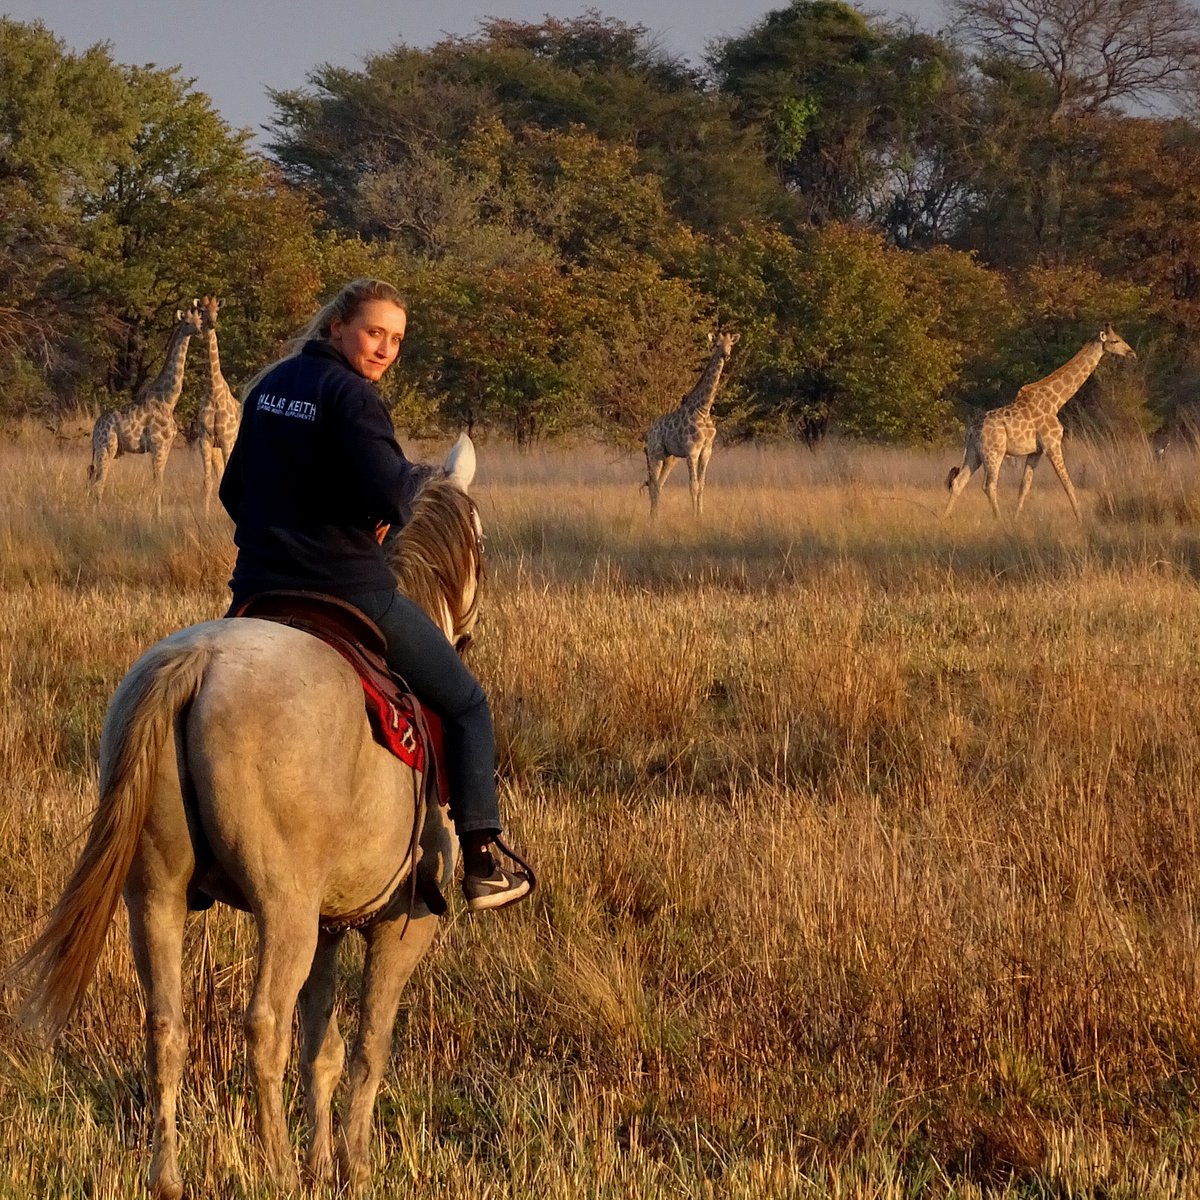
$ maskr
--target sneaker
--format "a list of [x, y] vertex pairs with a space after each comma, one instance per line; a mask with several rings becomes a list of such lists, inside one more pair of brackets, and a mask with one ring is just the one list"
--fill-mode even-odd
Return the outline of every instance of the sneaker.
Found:
[[529, 876], [510, 872], [497, 866], [490, 875], [483, 877], [466, 874], [463, 878], [462, 887], [468, 910], [474, 912], [500, 908], [516, 902], [530, 893], [532, 886]]

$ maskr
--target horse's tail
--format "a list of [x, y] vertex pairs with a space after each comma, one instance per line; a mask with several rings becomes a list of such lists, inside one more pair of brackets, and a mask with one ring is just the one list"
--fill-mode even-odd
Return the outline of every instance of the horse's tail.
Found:
[[43, 1028], [53, 1039], [75, 1013], [92, 977], [145, 824], [161, 754], [181, 709], [197, 692], [211, 653], [206, 645], [148, 655], [123, 680], [110, 705], [102, 738], [100, 794], [86, 845], [40, 936], [6, 974], [30, 976], [32, 986], [19, 1014], [24, 1025]]

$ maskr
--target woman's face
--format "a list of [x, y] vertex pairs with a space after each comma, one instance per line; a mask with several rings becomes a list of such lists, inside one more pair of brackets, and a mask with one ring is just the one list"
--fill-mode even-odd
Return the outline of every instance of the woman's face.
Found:
[[397, 357], [405, 334], [407, 319], [405, 311], [390, 300], [371, 300], [363, 304], [351, 319], [344, 321], [336, 317], [331, 322], [329, 340], [343, 355], [352, 369], [372, 382], [378, 381]]

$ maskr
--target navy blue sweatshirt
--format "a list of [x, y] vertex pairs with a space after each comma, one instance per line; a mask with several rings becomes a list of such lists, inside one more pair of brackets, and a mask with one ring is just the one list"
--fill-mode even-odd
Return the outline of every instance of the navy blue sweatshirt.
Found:
[[376, 522], [400, 523], [412, 484], [412, 468], [397, 443], [392, 422], [374, 385], [352, 370], [337, 350], [323, 340], [307, 341], [300, 354], [275, 366], [255, 387], [244, 402], [239, 432], [220, 486], [220, 500], [234, 521], [238, 554], [230, 585], [236, 602], [260, 591], [280, 588], [313, 590], [342, 597], [396, 586], [374, 532]]

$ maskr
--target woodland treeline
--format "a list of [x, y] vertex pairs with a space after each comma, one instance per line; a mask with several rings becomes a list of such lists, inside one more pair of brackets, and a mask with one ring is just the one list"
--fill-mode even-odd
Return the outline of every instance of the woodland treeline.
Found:
[[634, 445], [653, 416], [675, 405], [706, 359], [706, 332], [720, 325], [742, 334], [717, 406], [726, 436], [799, 436], [813, 444], [828, 432], [895, 441], [933, 441], [1058, 365], [1108, 321], [1140, 350], [1136, 369], [1100, 370], [1068, 412], [1074, 423], [1112, 432], [1190, 424], [1200, 389], [1200, 13], [1180, 0], [950, 0], [945, 31], [934, 34], [830, 0], [795, 0], [689, 63], [665, 54], [644, 29], [589, 11], [576, 20], [484, 21], [476, 34], [419, 51], [399, 43], [354, 69], [317, 65], [296, 89], [271, 93], [275, 114], [261, 150], [217, 114], [202, 86], [174, 70], [118, 64], [104, 45], [73, 53], [44, 25], [0, 21], [0, 417], [124, 403], [157, 371], [175, 310], [197, 293], [222, 295], [221, 362], [234, 387], [275, 356], [324, 296], [350, 276], [375, 273], [397, 281], [410, 299], [410, 336], [387, 393], [401, 428], [420, 433], [468, 424], [529, 440], [576, 432]]

